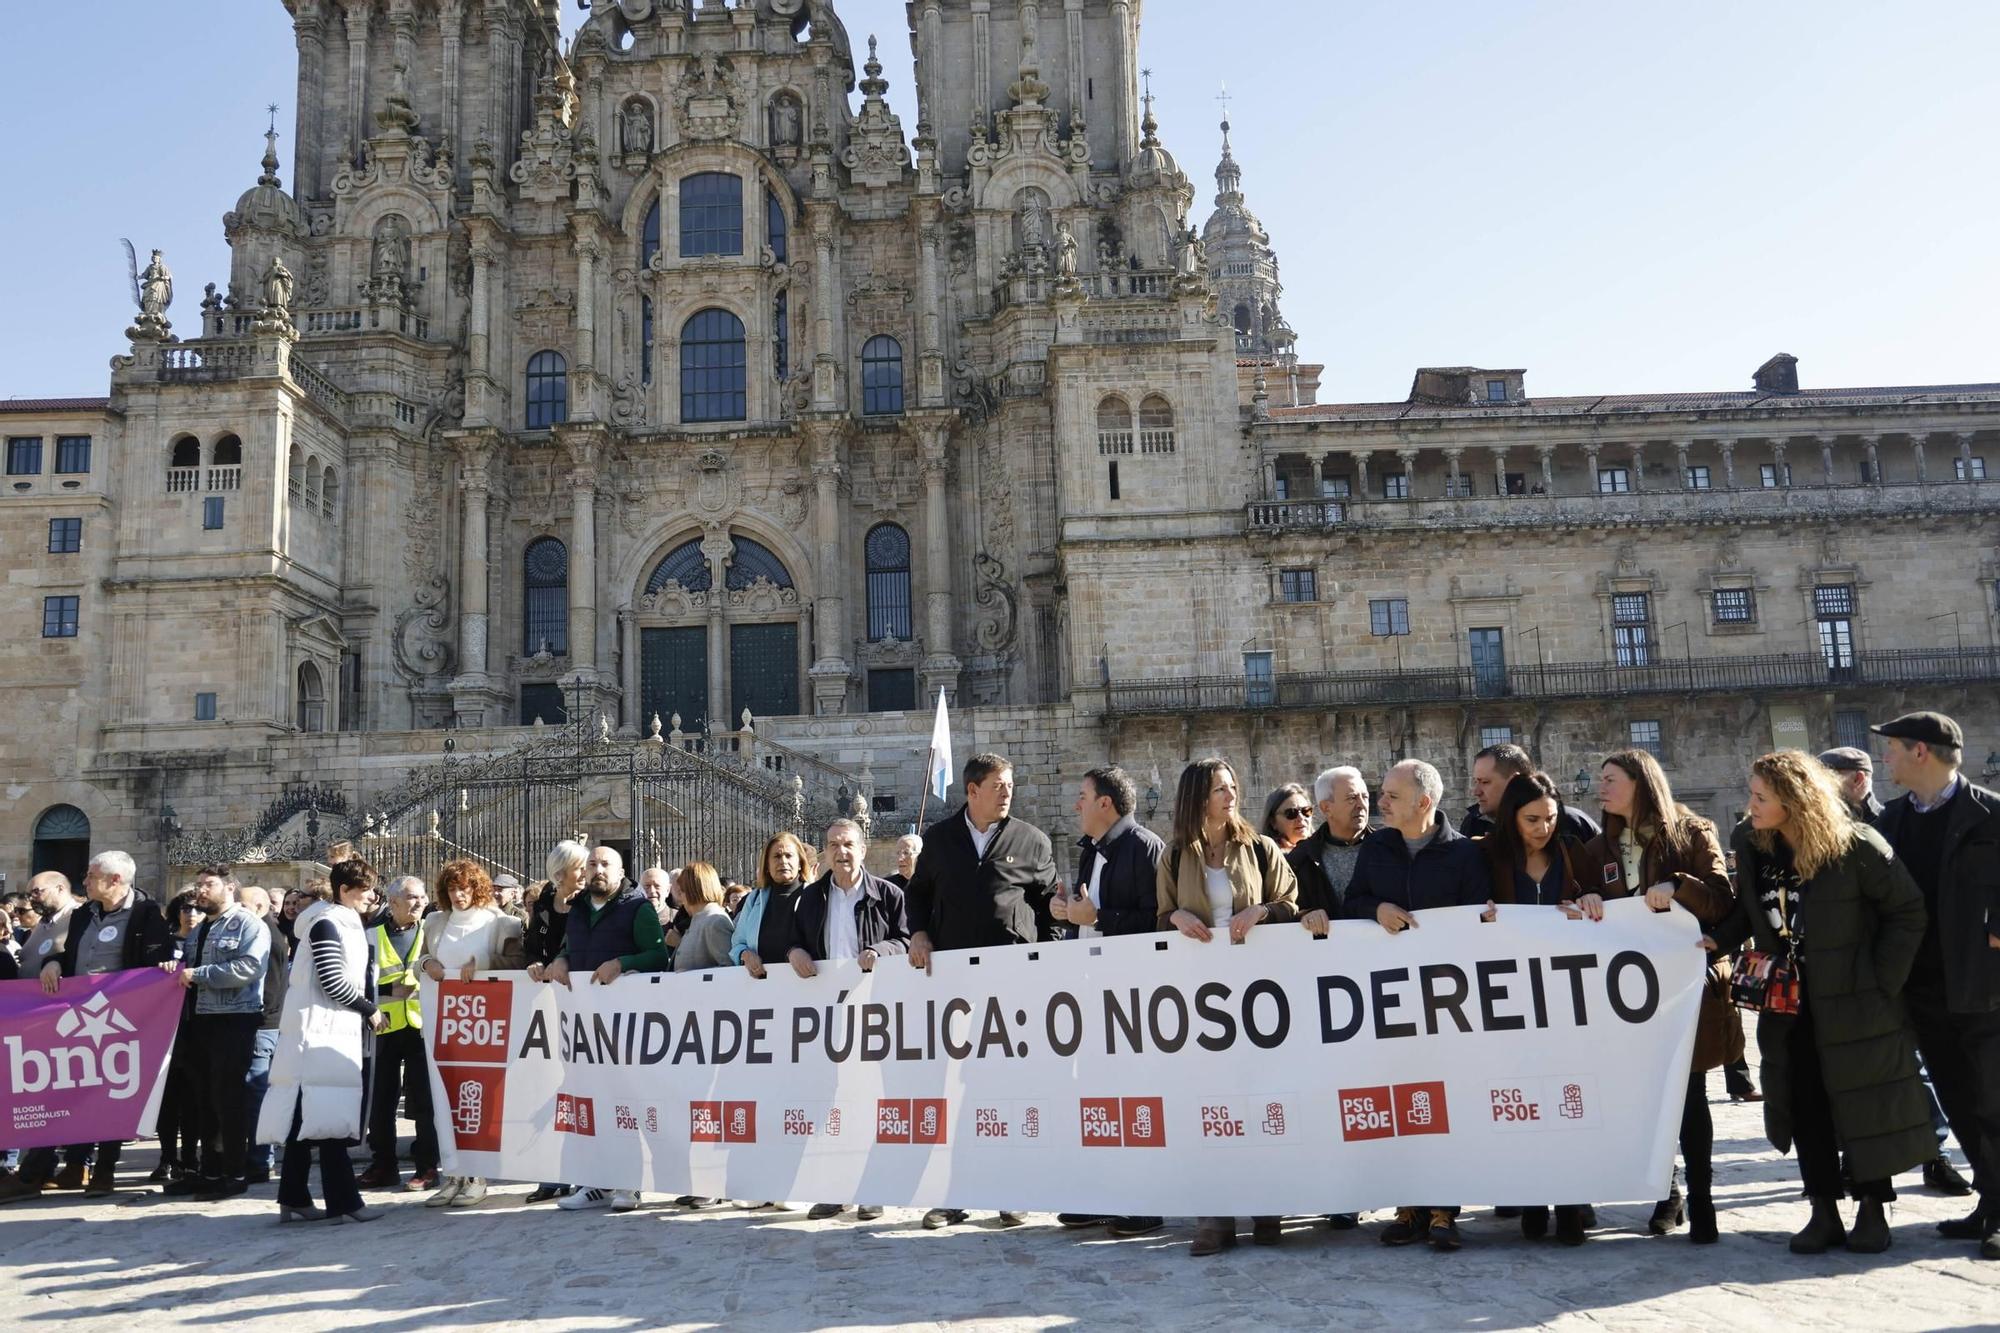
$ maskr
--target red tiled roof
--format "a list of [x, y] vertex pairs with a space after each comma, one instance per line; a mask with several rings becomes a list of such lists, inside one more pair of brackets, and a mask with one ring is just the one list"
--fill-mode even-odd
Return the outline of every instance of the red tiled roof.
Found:
[[107, 408], [110, 400], [106, 397], [73, 397], [69, 398], [12, 398], [0, 399], [0, 413], [48, 413], [90, 411], [100, 411]]

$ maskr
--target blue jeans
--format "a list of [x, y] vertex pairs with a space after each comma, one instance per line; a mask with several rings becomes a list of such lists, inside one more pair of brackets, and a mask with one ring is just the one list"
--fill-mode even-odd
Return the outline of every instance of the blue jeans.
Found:
[[[278, 1035], [278, 1029], [264, 1027], [256, 1035], [251, 1062], [245, 1078], [245, 1122], [254, 1138], [261, 1107], [269, 1087], [271, 1063]], [[269, 1174], [273, 1164], [274, 1150], [273, 1145], [253, 1143], [249, 1147], [248, 1162], [250, 1168]]]

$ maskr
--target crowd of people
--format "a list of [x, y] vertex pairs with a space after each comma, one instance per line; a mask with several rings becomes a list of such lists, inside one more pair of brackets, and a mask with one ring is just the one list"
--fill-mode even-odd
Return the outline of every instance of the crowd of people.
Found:
[[[163, 907], [136, 886], [132, 858], [108, 851], [92, 859], [80, 901], [60, 873], [37, 874], [0, 965], [56, 994], [66, 978], [155, 965], [175, 970], [186, 999], [159, 1123], [161, 1188], [199, 1200], [228, 1198], [277, 1177], [280, 1221], [375, 1219], [362, 1191], [426, 1192], [428, 1206], [474, 1207], [488, 1196], [483, 1179], [440, 1176], [418, 981], [521, 968], [538, 984], [611, 984], [627, 973], [788, 967], [806, 977], [829, 959], [928, 968], [935, 953], [1169, 930], [1203, 943], [1288, 924], [1324, 936], [1336, 920], [1368, 921], [1397, 934], [1440, 908], [1530, 906], [1594, 921], [1616, 897], [1693, 915], [1710, 962], [1679, 1126], [1680, 1165], [1647, 1222], [1650, 1232], [1718, 1240], [1708, 1074], [1723, 1068], [1730, 1097], [1761, 1102], [1770, 1144], [1794, 1155], [1810, 1216], [1789, 1243], [1795, 1253], [1886, 1250], [1895, 1176], [1918, 1169], [1931, 1190], [1979, 1199], [1939, 1231], [2000, 1259], [2000, 798], [1960, 773], [1964, 735], [1951, 718], [1921, 711], [1875, 727], [1898, 798], [1884, 805], [1873, 796], [1873, 758], [1862, 749], [1764, 754], [1748, 767], [1745, 814], [1728, 836], [1677, 802], [1660, 764], [1644, 749], [1614, 752], [1598, 768], [1596, 818], [1570, 805], [1520, 746], [1495, 744], [1474, 756], [1471, 807], [1452, 821], [1437, 767], [1418, 758], [1391, 765], [1373, 793], [1360, 770], [1342, 764], [1270, 792], [1258, 827], [1245, 818], [1235, 769], [1220, 757], [1194, 761], [1181, 773], [1164, 839], [1137, 821], [1135, 784], [1115, 765], [1090, 769], [1075, 790], [1076, 862], [1065, 874], [1048, 833], [1013, 815], [1013, 767], [999, 754], [976, 754], [962, 769], [964, 802], [926, 830], [897, 839], [892, 875], [867, 870], [867, 830], [836, 819], [815, 845], [791, 830], [769, 838], [746, 887], [703, 861], [629, 877], [616, 848], [559, 841], [533, 886], [466, 859], [445, 864], [431, 888], [413, 875], [389, 881], [343, 846], [324, 881], [280, 899], [213, 865]], [[112, 1194], [120, 1143], [31, 1150], [0, 1172], [0, 1203], [65, 1189]], [[1518, 1219], [1524, 1237], [1583, 1244], [1598, 1220], [1588, 1200], [1523, 1200], [1495, 1211]], [[1385, 1244], [1459, 1248], [1458, 1203], [1432, 1200], [1397, 1207], [1378, 1233]], [[640, 1193], [542, 1182], [526, 1198], [568, 1209], [639, 1207]], [[1077, 1212], [1056, 1221], [1128, 1237], [1161, 1231], [1167, 1219]], [[1238, 1218], [1196, 1218], [1189, 1253], [1209, 1256], [1238, 1244]], [[1764, 1091], [1749, 1084], [1741, 1009], [1754, 1008]], [[1255, 1217], [1252, 1241], [1279, 1244], [1282, 1218]], [[922, 1220], [932, 1230], [964, 1223], [963, 1209], [932, 1208]], [[1974, 1176], [1968, 1185], [1944, 1151], [1949, 1128]], [[416, 1124], [403, 1177], [398, 1110]], [[360, 1142], [370, 1158], [357, 1178], [348, 1149]], [[320, 1164], [322, 1208], [309, 1191], [312, 1159]], [[1328, 1226], [1353, 1230], [1359, 1216], [1332, 1212]], [[702, 1209], [723, 1201], [683, 1195], [676, 1206]], [[809, 1216], [833, 1219], [847, 1206], [823, 1202]]]

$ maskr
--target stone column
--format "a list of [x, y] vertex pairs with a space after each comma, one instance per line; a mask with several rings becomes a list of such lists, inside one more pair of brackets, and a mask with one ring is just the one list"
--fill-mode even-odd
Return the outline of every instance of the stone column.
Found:
[[1587, 485], [1591, 494], [1601, 494], [1602, 482], [1599, 473], [1601, 443], [1591, 442], [1583, 446], [1586, 457]]
[[1553, 463], [1554, 446], [1541, 444], [1537, 448], [1544, 495], [1554, 497]]
[[1737, 441], [1733, 438], [1717, 439], [1717, 447], [1722, 459], [1724, 475], [1724, 488], [1728, 490], [1736, 490], [1736, 481], [1734, 469], [1733, 454]]
[[1835, 485], [1834, 466], [1834, 447], [1837, 436], [1829, 434], [1820, 434], [1815, 437], [1820, 446], [1822, 457], [1824, 484], [1830, 486]]
[[1636, 493], [1644, 490], [1644, 441], [1635, 441], [1631, 446], [1631, 488]]
[[578, 240], [575, 247], [577, 270], [577, 288], [575, 296], [575, 334], [573, 388], [583, 390], [573, 395], [585, 409], [581, 415], [591, 418], [596, 417], [594, 395], [589, 387], [593, 384], [597, 350], [595, 338], [595, 291], [594, 266], [602, 251], [594, 239], [586, 237]]
[[468, 155], [465, 148], [460, 113], [460, 74], [463, 20], [463, 0], [441, 0], [438, 18], [442, 44], [442, 80], [444, 105], [443, 132], [449, 135], [454, 144], [454, 164], [465, 161]]
[[1490, 451], [1492, 455], [1495, 490], [1496, 497], [1504, 497], [1508, 494], [1506, 482], [1506, 448], [1502, 446], [1491, 446]]
[[1689, 454], [1692, 441], [1685, 439], [1674, 440], [1680, 489], [1690, 489], [1690, 473]]
[[926, 653], [922, 664], [923, 700], [935, 700], [940, 688], [949, 696], [956, 696], [960, 663], [953, 652], [952, 581], [951, 537], [946, 493], [951, 425], [949, 420], [923, 429], [922, 466], [924, 490], [926, 621]]
[[1419, 451], [1415, 449], [1397, 449], [1396, 453], [1402, 468], [1405, 485], [1405, 498], [1413, 501], [1417, 498], [1416, 475], [1416, 467]]
[[814, 286], [815, 343], [814, 348], [814, 410], [833, 411], [837, 407], [833, 320], [834, 284], [833, 261], [834, 250], [832, 230], [823, 220], [817, 220], [813, 229], [813, 241], [815, 249]]
[[392, 36], [394, 65], [403, 67], [413, 79], [418, 73], [415, 40], [416, 17], [411, 0], [390, 0], [389, 22]]
[[[1122, 163], [1130, 161], [1137, 151], [1134, 130], [1137, 91], [1131, 56], [1136, 44], [1132, 39], [1132, 21], [1130, 0], [1111, 0], [1112, 23], [1111, 42], [1114, 55], [1114, 77], [1117, 99], [1117, 160]], [[983, 116], [985, 107], [978, 109]]]
[[367, 136], [367, 82], [366, 78], [367, 44], [371, 12], [371, 0], [348, 0], [345, 11], [348, 40], [348, 87], [347, 91], [348, 129], [346, 152], [350, 164], [358, 158], [362, 142]]
[[708, 603], [707, 636], [708, 719], [715, 731], [733, 730], [736, 724], [730, 717], [730, 700], [728, 695], [726, 627], [724, 613], [728, 569], [733, 559], [734, 543], [726, 531], [718, 526], [711, 528], [701, 542], [701, 549], [710, 566], [711, 584]]
[[1368, 476], [1369, 460], [1373, 451], [1364, 449], [1355, 451], [1351, 455], [1356, 469], [1354, 499], [1367, 500], [1370, 496], [1368, 485]]
[[1447, 494], [1452, 498], [1458, 498], [1460, 490], [1459, 481], [1461, 473], [1460, 466], [1463, 450], [1459, 448], [1448, 448], [1444, 450], [1448, 468]]
[[488, 519], [490, 443], [482, 440], [461, 446], [460, 490], [461, 495], [460, 604], [459, 668], [462, 676], [485, 677], [488, 673], [489, 604], [488, 577], [489, 544]]
[[936, 221], [929, 221], [920, 228], [919, 263], [920, 339], [919, 402], [923, 407], [941, 407], [945, 403], [939, 290], [937, 277], [942, 228]]
[[1927, 480], [1925, 445], [1928, 437], [1927, 433], [1913, 433], [1908, 436], [1912, 451], [1918, 485], [1925, 484]]
[[1865, 456], [1869, 485], [1882, 485], [1882, 477], [1879, 460], [1880, 435], [1869, 434], [1860, 437]]
[[328, 91], [325, 87], [325, 19], [320, 0], [303, 0], [298, 4], [294, 21], [299, 67], [298, 86], [301, 91], [301, 105], [296, 108], [293, 183], [299, 199], [317, 198], [324, 194], [324, 105]]
[[560, 439], [569, 456], [572, 510], [569, 555], [569, 654], [572, 670], [593, 683], [596, 677], [596, 626], [597, 577], [595, 504], [598, 475], [603, 453], [602, 441], [592, 433], [564, 434]]
[[1955, 436], [1959, 451], [1959, 462], [1960, 480], [1970, 482], [1974, 480], [1973, 469], [1973, 445], [1975, 432], [1958, 432]]
[[814, 529], [818, 556], [815, 571], [816, 605], [815, 616], [816, 660], [810, 672], [817, 714], [836, 715], [844, 712], [849, 681], [849, 666], [844, 653], [849, 640], [843, 593], [847, 571], [842, 559], [840, 490], [843, 471], [838, 424], [818, 422], [810, 433], [815, 490]]
[[1790, 483], [1787, 472], [1786, 452], [1788, 443], [1788, 437], [1773, 437], [1770, 442], [1775, 472], [1775, 480], [1778, 488], [1788, 488]]

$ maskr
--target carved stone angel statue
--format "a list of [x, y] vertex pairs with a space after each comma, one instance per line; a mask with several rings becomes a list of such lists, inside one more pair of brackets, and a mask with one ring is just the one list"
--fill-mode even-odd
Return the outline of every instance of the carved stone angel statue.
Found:
[[140, 324], [163, 323], [165, 314], [173, 298], [173, 279], [163, 260], [163, 251], [154, 248], [149, 264], [140, 278]]

